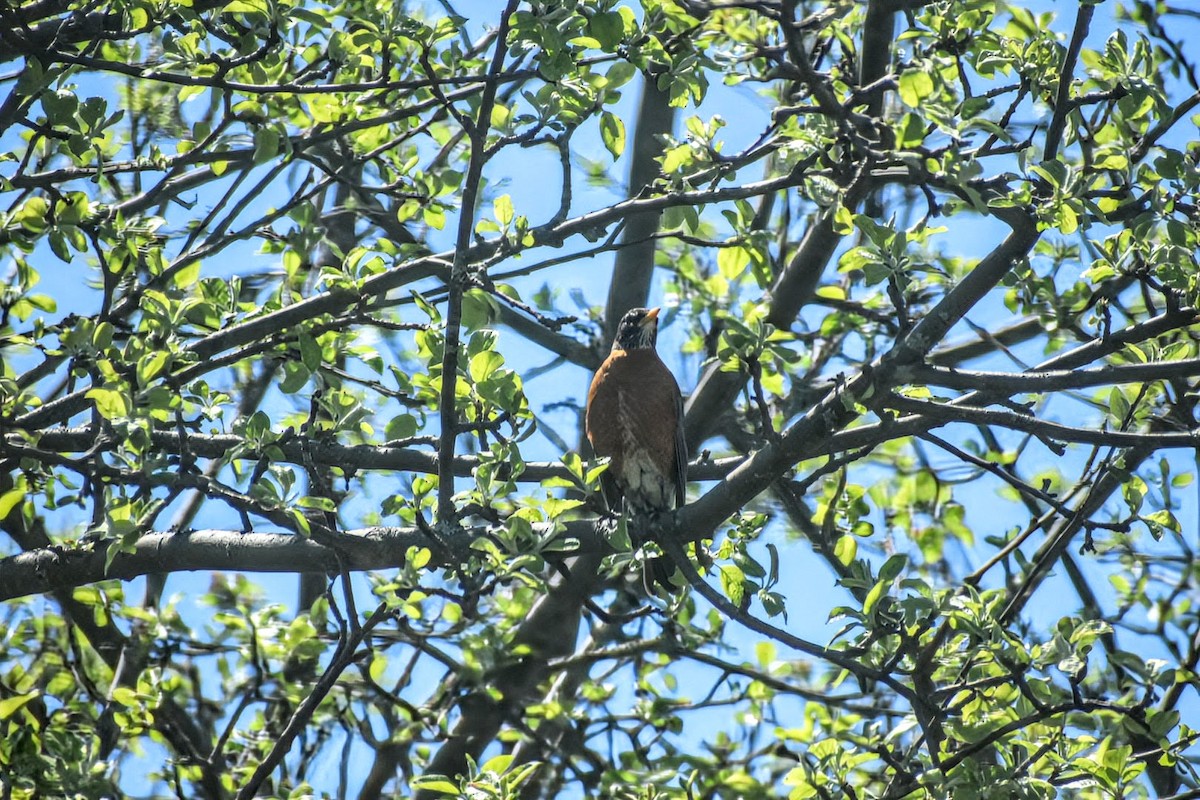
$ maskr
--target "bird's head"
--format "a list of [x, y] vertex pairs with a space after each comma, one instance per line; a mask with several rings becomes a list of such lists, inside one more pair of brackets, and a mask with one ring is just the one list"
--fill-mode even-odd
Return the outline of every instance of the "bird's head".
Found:
[[659, 308], [648, 309], [644, 308], [635, 308], [628, 311], [622, 318], [619, 324], [613, 345], [613, 349], [624, 350], [655, 348], [657, 333]]

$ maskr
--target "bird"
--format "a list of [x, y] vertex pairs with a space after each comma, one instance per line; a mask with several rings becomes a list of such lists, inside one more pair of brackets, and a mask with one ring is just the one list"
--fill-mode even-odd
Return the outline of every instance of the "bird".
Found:
[[[619, 502], [631, 525], [631, 538], [637, 547], [641, 536], [634, 530], [661, 514], [682, 506], [686, 499], [687, 447], [683, 422], [683, 401], [677, 381], [656, 352], [659, 308], [633, 308], [621, 318], [611, 350], [595, 374], [589, 390], [585, 416], [586, 435], [596, 455], [609, 458], [606, 498], [612, 511]], [[671, 569], [669, 560], [655, 560], [646, 566], [654, 582], [668, 589]]]

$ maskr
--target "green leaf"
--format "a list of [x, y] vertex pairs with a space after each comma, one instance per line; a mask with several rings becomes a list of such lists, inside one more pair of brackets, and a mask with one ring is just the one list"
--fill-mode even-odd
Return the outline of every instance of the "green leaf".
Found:
[[493, 321], [497, 312], [495, 307], [497, 302], [480, 288], [473, 288], [465, 292], [462, 299], [462, 325], [468, 330], [477, 331]]
[[908, 561], [907, 555], [897, 554], [888, 558], [888, 559], [880, 569], [879, 574], [879, 580], [883, 582], [890, 582], [900, 575], [907, 565]]
[[621, 15], [614, 11], [594, 15], [588, 21], [587, 28], [588, 34], [596, 40], [602, 49], [611, 52], [620, 44], [624, 36], [624, 24]]
[[443, 230], [445, 223], [445, 212], [443, 208], [436, 205], [428, 205], [423, 210], [423, 219], [426, 225], [437, 230]]
[[0, 520], [7, 518], [14, 508], [26, 497], [27, 489], [24, 475], [17, 477], [16, 486], [3, 494], [0, 498]]
[[301, 390], [312, 375], [302, 362], [293, 360], [283, 362], [284, 380], [279, 383], [279, 390], [286, 394], [292, 394]]
[[172, 281], [176, 288], [187, 289], [195, 285], [199, 279], [201, 270], [201, 262], [195, 261], [190, 264], [179, 269], [175, 272]]
[[691, 146], [687, 144], [683, 144], [668, 149], [662, 158], [663, 172], [667, 174], [672, 174], [691, 164], [693, 160]]
[[478, 383], [484, 382], [500, 367], [504, 364], [504, 358], [499, 352], [489, 350], [478, 353], [470, 359], [469, 370], [472, 380]]
[[1141, 517], [1142, 521], [1146, 522], [1157, 540], [1165, 529], [1177, 533], [1181, 531], [1180, 523], [1173, 513], [1169, 510], [1163, 509]]
[[502, 194], [493, 201], [494, 216], [503, 228], [507, 228], [511, 223], [514, 217], [514, 210], [510, 194]]
[[869, 616], [877, 605], [880, 599], [886, 595], [886, 582], [880, 581], [872, 586], [865, 599], [863, 605], [863, 614]]
[[428, 565], [432, 558], [432, 552], [429, 548], [423, 547], [410, 547], [406, 553], [406, 563], [416, 569], [421, 569]]
[[902, 101], [911, 108], [919, 108], [923, 101], [934, 93], [934, 84], [930, 74], [924, 67], [910, 70], [902, 74], [899, 81], [899, 91]]
[[42, 108], [46, 115], [46, 121], [50, 126], [61, 125], [67, 126], [74, 122], [74, 116], [78, 107], [78, 100], [75, 94], [65, 89], [61, 89], [55, 92], [44, 93], [41, 97]]
[[411, 788], [458, 795], [460, 790], [458, 785], [447, 778], [436, 775], [430, 775], [415, 778], [410, 782]]
[[27, 704], [40, 696], [40, 692], [34, 691], [27, 694], [17, 695], [0, 700], [0, 720], [7, 720]]
[[137, 370], [138, 386], [146, 387], [163, 372], [170, 358], [170, 353], [165, 350], [157, 350], [139, 360]]
[[896, 126], [897, 138], [896, 145], [898, 149], [910, 149], [918, 147], [924, 140], [926, 135], [926, 122], [917, 114], [909, 112], [903, 115], [900, 123]]
[[389, 441], [407, 439], [415, 435], [420, 427], [417, 418], [411, 414], [405, 413], [393, 417], [388, 423], [385, 430], [385, 435]]
[[384, 678], [388, 665], [388, 658], [382, 651], [376, 650], [373, 654], [368, 671], [370, 678], [377, 683], [380, 683]]
[[834, 547], [834, 554], [838, 561], [845, 566], [849, 566], [855, 559], [857, 554], [857, 541], [855, 536], [847, 534], [840, 537]]
[[508, 787], [515, 788], [519, 787], [526, 782], [541, 768], [541, 764], [534, 762], [521, 765], [507, 774], [505, 779], [505, 783]]
[[623, 121], [611, 112], [606, 111], [601, 114], [600, 127], [601, 134], [604, 145], [615, 161], [624, 153], [626, 137], [625, 127]]
[[1111, 415], [1118, 423], [1123, 423], [1128, 417], [1131, 407], [1128, 399], [1120, 387], [1113, 387], [1109, 394], [1108, 408]]
[[749, 255], [745, 249], [739, 246], [718, 248], [717, 261], [720, 274], [728, 280], [734, 280], [743, 274], [749, 259]]
[[132, 708], [137, 707], [140, 703], [136, 691], [132, 688], [125, 686], [119, 686], [112, 689], [111, 694], [112, 700], [128, 708]]
[[328, 512], [335, 512], [337, 509], [336, 505], [332, 499], [326, 497], [312, 496], [302, 496], [296, 500], [296, 505], [302, 508], [317, 510]]
[[226, 4], [222, 10], [225, 13], [267, 14], [267, 0], [233, 0]]
[[492, 109], [490, 123], [492, 128], [504, 130], [506, 129], [511, 119], [512, 113], [508, 107], [501, 103], [497, 102]]
[[112, 420], [127, 417], [130, 410], [130, 404], [124, 392], [112, 389], [102, 388], [92, 388], [84, 396], [94, 401], [97, 410], [105, 419]]
[[720, 567], [720, 577], [723, 592], [734, 605], [740, 606], [744, 598], [746, 581], [744, 573], [736, 566], [727, 564]]
[[492, 773], [498, 775], [505, 773], [509, 768], [513, 760], [514, 756], [510, 754], [503, 754], [492, 757], [480, 767], [480, 772], [485, 773]]
[[318, 343], [315, 338], [306, 332], [302, 331], [298, 334], [298, 342], [302, 363], [309, 372], [314, 373], [318, 371], [322, 365], [323, 357], [322, 347]]
[[608, 83], [607, 88], [610, 90], [616, 89], [627, 83], [637, 74], [637, 70], [633, 65], [626, 61], [616, 61], [609, 69], [606, 75]]
[[275, 158], [279, 152], [279, 136], [273, 129], [260, 127], [254, 131], [254, 150], [252, 158], [254, 164], [262, 164]]
[[834, 233], [841, 235], [845, 235], [851, 233], [854, 229], [854, 215], [852, 211], [843, 204], [839, 202], [836, 206], [834, 211], [833, 228]]

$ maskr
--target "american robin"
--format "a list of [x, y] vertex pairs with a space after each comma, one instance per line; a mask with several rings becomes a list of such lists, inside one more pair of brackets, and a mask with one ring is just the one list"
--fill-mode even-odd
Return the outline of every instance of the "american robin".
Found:
[[[608, 482], [617, 494], [609, 502], [623, 499], [624, 511], [642, 525], [652, 516], [684, 505], [686, 493], [687, 448], [683, 424], [683, 404], [678, 384], [655, 350], [660, 308], [628, 310], [620, 322], [610, 353], [597, 371], [590, 388], [585, 420], [587, 436], [597, 456], [609, 456]], [[664, 563], [650, 564], [656, 582], [663, 584], [672, 570]], [[638, 544], [635, 531], [630, 534]]]

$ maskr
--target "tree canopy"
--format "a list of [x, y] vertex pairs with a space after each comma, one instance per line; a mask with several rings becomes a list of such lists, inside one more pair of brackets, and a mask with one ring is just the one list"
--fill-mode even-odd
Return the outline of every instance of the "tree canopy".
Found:
[[[3, 797], [418, 797], [1197, 798], [1200, 539], [1195, 482], [1200, 382], [1200, 135], [1199, 14], [1168, 2], [969, 0], [545, 0], [305, 3], [298, 0], [25, 0], [0, 6], [0, 345], [0, 609], [0, 785]], [[597, 500], [602, 463], [587, 453], [580, 427], [587, 384], [626, 309], [663, 305], [659, 350], [685, 390], [690, 502], [651, 524], [651, 546], [632, 552], [628, 528]], [[687, 583], [648, 598], [640, 563], [661, 548]]]

